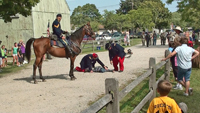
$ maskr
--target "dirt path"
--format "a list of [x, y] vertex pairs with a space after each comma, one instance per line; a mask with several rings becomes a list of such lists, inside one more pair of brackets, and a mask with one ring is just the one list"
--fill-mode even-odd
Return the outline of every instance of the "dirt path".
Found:
[[[48, 82], [42, 82], [38, 78], [38, 84], [34, 84], [31, 78], [32, 74], [32, 66], [30, 66], [26, 69], [22, 71], [0, 79], [0, 112], [56, 112], [77, 113], [83, 110], [88, 107], [88, 101], [94, 101], [99, 95], [104, 94], [105, 90], [104, 86], [106, 78], [115, 78], [119, 80], [119, 84], [125, 84], [127, 80], [134, 79], [136, 78], [135, 73], [143, 70], [148, 68], [149, 57], [155, 57], [158, 63], [163, 56], [164, 56], [164, 52], [167, 48], [167, 46], [162, 46], [158, 45], [149, 47], [149, 48], [139, 45], [132, 47], [133, 53], [132, 57], [125, 59], [125, 69], [123, 73], [119, 73], [117, 72], [113, 73], [109, 72], [103, 73], [83, 73], [75, 72], [75, 76], [78, 78], [74, 81], [70, 81], [68, 74], [69, 70], [69, 60], [57, 58], [53, 58], [53, 60], [45, 61], [43, 64], [43, 74]], [[101, 60], [110, 68], [113, 68], [109, 63], [108, 52], [100, 52], [98, 54]], [[75, 66], [79, 66], [79, 62], [84, 55], [79, 55], [75, 62]], [[39, 75], [37, 70], [37, 77]]]

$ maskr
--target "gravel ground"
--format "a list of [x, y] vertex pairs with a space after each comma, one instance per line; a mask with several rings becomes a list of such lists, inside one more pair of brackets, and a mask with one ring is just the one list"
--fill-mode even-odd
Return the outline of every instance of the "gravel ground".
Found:
[[[98, 96], [105, 93], [105, 86], [104, 86], [106, 78], [114, 78], [118, 79], [120, 85], [125, 84], [128, 80], [132, 79], [136, 79], [136, 75], [134, 73], [140, 72], [148, 68], [149, 57], [155, 57], [158, 63], [164, 56], [164, 52], [167, 48], [167, 46], [161, 46], [160, 44], [156, 46], [144, 47], [141, 44], [130, 48], [131, 48], [133, 52], [132, 58], [126, 58], [124, 62], [125, 68], [123, 73], [116, 72], [114, 73], [110, 72], [102, 73], [87, 73], [73, 72], [77, 78], [75, 81], [71, 81], [68, 75], [70, 63], [68, 59], [54, 58], [51, 60], [43, 62], [43, 75], [47, 81], [42, 83], [40, 79], [38, 79], [38, 84], [33, 84], [32, 77], [32, 66], [28, 66], [28, 68], [21, 71], [8, 76], [4, 77], [0, 79], [0, 101], [0, 112], [59, 112], [74, 113], [78, 113], [88, 107], [88, 102], [93, 101], [98, 98]], [[106, 65], [111, 69], [113, 69], [112, 65], [109, 64], [108, 51], [104, 52], [99, 52], [98, 54], [102, 62]], [[79, 66], [79, 63], [84, 54], [78, 56], [75, 62], [75, 66]], [[39, 75], [37, 70], [37, 78], [39, 78], [38, 75]]]

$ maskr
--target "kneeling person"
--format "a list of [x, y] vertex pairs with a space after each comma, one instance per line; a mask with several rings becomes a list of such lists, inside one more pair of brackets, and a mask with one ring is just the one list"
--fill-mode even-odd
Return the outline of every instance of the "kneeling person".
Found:
[[99, 56], [95, 53], [91, 54], [89, 54], [83, 57], [80, 63], [80, 66], [82, 67], [76, 67], [76, 70], [80, 72], [93, 72], [92, 68], [96, 67], [95, 66], [95, 63], [98, 62], [104, 69], [108, 70], [108, 69], [101, 61], [98, 57]]

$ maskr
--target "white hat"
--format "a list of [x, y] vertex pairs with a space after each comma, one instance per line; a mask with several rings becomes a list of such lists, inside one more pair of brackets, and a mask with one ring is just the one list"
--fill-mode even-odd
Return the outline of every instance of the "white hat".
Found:
[[182, 31], [180, 26], [178, 26], [174, 29], [172, 30], [179, 30], [180, 32], [184, 32]]

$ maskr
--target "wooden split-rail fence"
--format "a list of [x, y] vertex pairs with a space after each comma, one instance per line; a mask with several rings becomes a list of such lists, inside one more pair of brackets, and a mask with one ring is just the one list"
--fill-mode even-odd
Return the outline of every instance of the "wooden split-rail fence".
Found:
[[[156, 62], [155, 58], [151, 57], [149, 60], [149, 68], [145, 73], [140, 76], [135, 80], [128, 85], [123, 89], [120, 92], [119, 89], [119, 84], [117, 79], [113, 78], [107, 78], [105, 81], [105, 96], [104, 96], [86, 109], [81, 112], [82, 113], [95, 113], [99, 111], [106, 106], [106, 113], [120, 113], [120, 109], [119, 102], [133, 89], [146, 78], [149, 77], [149, 92], [135, 108], [132, 109], [134, 110], [130, 113], [138, 113], [147, 102], [151, 102], [152, 99], [156, 97], [156, 91], [157, 85], [159, 81], [164, 79], [169, 80], [170, 74], [170, 62], [169, 60], [160, 62], [161, 63], [156, 64]], [[163, 75], [156, 81], [156, 71], [164, 66], [165, 66], [165, 71]], [[165, 58], [169, 53], [169, 51], [167, 49], [165, 52]]]

